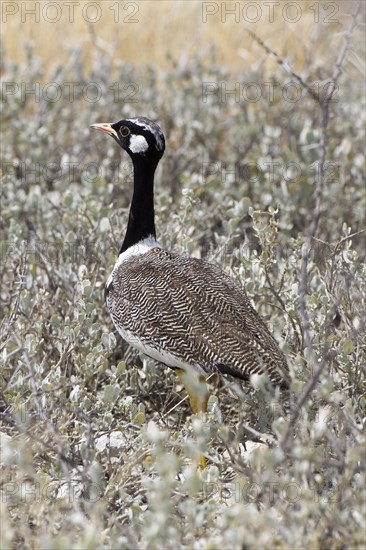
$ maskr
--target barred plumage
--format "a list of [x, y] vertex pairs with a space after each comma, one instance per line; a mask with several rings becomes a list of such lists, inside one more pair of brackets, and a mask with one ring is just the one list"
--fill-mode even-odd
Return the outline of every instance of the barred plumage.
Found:
[[[125, 340], [148, 355], [179, 371], [191, 371], [205, 377], [215, 372], [226, 373], [247, 380], [252, 373], [266, 373], [273, 384], [288, 388], [290, 378], [286, 360], [264, 322], [251, 305], [245, 291], [238, 285], [220, 268], [205, 261], [180, 255], [163, 249], [156, 241], [154, 219], [153, 194], [153, 183], [155, 170], [164, 152], [165, 142], [160, 126], [145, 118], [122, 120], [114, 124], [97, 124], [92, 126], [111, 135], [130, 156], [134, 166], [134, 189], [126, 235], [116, 264], [106, 286], [106, 302], [116, 328]], [[195, 408], [203, 410], [205, 403]]]
[[117, 267], [107, 291], [107, 305], [116, 328], [127, 341], [149, 355], [149, 349], [156, 349], [156, 358], [172, 367], [191, 367], [201, 374], [207, 375], [219, 371], [244, 379], [255, 373], [261, 374], [266, 373], [275, 385], [286, 386], [289, 380], [286, 360], [262, 319], [252, 307], [244, 290], [219, 268], [205, 261], [180, 255], [154, 246], [145, 253], [128, 258]]

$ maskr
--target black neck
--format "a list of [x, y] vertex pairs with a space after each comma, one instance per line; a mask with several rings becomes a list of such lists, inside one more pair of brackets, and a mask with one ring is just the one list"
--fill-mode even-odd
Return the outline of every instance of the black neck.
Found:
[[154, 219], [154, 197], [153, 199], [154, 176], [156, 165], [152, 165], [147, 162], [146, 163], [140, 158], [137, 162], [133, 162], [134, 166], [134, 190], [129, 214], [129, 218], [125, 237], [120, 252], [121, 254], [131, 246], [150, 236], [156, 237]]

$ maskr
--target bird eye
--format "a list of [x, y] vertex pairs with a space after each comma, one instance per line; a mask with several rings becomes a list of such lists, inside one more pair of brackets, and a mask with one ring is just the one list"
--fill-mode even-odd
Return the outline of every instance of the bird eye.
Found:
[[130, 129], [126, 126], [122, 126], [119, 130], [120, 135], [123, 137], [127, 137], [130, 133]]

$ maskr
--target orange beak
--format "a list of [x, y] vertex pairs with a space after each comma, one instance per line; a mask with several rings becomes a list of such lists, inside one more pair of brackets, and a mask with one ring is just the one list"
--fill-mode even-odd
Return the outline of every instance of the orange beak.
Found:
[[90, 127], [98, 130], [108, 134], [114, 136], [118, 138], [118, 134], [117, 133], [112, 127], [110, 123], [98, 123], [96, 124], [92, 124]]

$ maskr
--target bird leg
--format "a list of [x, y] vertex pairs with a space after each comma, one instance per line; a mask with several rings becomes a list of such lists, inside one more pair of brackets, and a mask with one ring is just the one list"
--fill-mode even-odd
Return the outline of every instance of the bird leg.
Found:
[[[208, 388], [207, 386], [205, 377], [192, 372], [188, 372], [182, 369], [177, 369], [176, 371], [177, 375], [184, 386], [189, 397], [191, 408], [194, 414], [203, 413], [207, 412], [207, 407], [209, 396]], [[201, 456], [199, 461], [200, 469], [206, 469], [206, 460], [204, 456]]]

